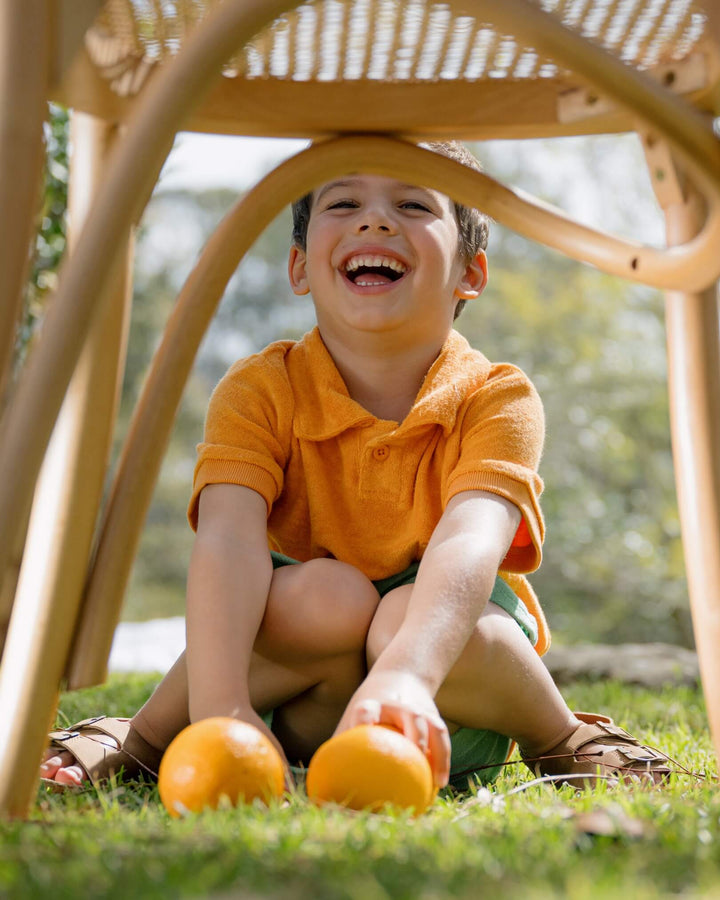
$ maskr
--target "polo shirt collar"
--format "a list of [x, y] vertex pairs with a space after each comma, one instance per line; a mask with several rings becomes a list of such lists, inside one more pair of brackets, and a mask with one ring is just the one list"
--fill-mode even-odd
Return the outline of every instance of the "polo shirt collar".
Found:
[[447, 434], [454, 428], [459, 408], [467, 395], [484, 384], [492, 367], [483, 354], [472, 348], [464, 337], [452, 330], [439, 355], [427, 373], [413, 406], [402, 425], [406, 428], [427, 424], [440, 424]]
[[[301, 353], [298, 363], [303, 370], [301, 381], [302, 390], [296, 394], [295, 434], [302, 439], [319, 441], [332, 438], [350, 428], [377, 424], [378, 419], [350, 397], [345, 384], [320, 335], [319, 328], [315, 327], [293, 348]], [[490, 372], [490, 363], [482, 354], [470, 347], [466, 339], [457, 332], [452, 331], [437, 358], [427, 373], [413, 406], [405, 420], [398, 427], [398, 431], [438, 424], [448, 433], [454, 427], [460, 403], [470, 390], [480, 388]]]

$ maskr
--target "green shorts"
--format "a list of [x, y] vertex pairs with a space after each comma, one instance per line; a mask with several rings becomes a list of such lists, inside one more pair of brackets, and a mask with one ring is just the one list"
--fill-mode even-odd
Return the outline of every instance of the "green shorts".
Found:
[[[466, 728], [459, 728], [451, 737], [451, 757], [450, 786], [460, 790], [467, 789], [469, 782], [488, 784], [495, 780], [500, 772], [510, 750], [511, 738], [487, 730]], [[532, 644], [536, 643], [538, 635], [536, 622], [522, 601], [498, 575], [490, 600], [510, 615], [517, 623]], [[414, 583], [419, 566], [417, 561], [402, 572], [373, 582], [381, 597], [397, 587]], [[273, 569], [300, 563], [296, 560], [271, 550]]]

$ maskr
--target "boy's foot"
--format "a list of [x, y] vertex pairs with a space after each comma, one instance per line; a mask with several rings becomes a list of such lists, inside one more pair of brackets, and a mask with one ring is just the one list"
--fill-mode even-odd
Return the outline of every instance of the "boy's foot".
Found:
[[41, 765], [40, 773], [43, 781], [67, 787], [77, 787], [88, 781], [95, 783], [122, 771], [126, 777], [135, 777], [142, 772], [145, 776], [156, 777], [162, 753], [147, 743], [132, 727], [129, 719], [113, 718], [102, 716], [80, 721], [68, 729], [50, 732], [51, 745]]
[[60, 751], [52, 747], [45, 750], [40, 769], [41, 781], [67, 787], [80, 787], [85, 782], [90, 782], [86, 771], [79, 765], [69, 751]]
[[[658, 784], [668, 777], [671, 770], [668, 764], [668, 758], [658, 751], [643, 745], [629, 733], [615, 725], [612, 719], [601, 715], [585, 713], [575, 713], [581, 724], [557, 745], [536, 756], [521, 754], [524, 762], [536, 776], [567, 776], [600, 775], [619, 780], [645, 780]], [[592, 779], [568, 778], [566, 782], [580, 786], [591, 783]]]

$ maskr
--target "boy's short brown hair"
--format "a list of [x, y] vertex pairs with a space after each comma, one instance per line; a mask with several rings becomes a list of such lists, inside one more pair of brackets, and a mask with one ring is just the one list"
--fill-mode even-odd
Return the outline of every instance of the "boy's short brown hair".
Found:
[[[489, 232], [489, 218], [478, 210], [455, 202], [454, 206], [459, 232], [459, 253], [464, 263], [470, 263], [480, 249], [486, 250]], [[308, 226], [312, 204], [312, 194], [308, 193], [292, 204], [293, 227], [292, 236], [293, 243], [304, 251], [306, 247]], [[447, 157], [478, 171], [482, 170], [480, 163], [461, 143], [454, 141], [438, 141], [436, 142], [423, 142], [420, 146]], [[456, 306], [455, 317], [459, 315], [467, 302], [461, 299]]]

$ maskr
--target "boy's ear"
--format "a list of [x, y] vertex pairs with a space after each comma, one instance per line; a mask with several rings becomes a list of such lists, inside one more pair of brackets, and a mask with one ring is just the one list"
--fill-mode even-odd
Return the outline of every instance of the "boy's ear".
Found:
[[305, 252], [298, 245], [293, 244], [290, 249], [288, 265], [288, 275], [291, 288], [295, 294], [300, 296], [307, 295], [310, 291], [307, 276], [307, 260]]
[[488, 280], [488, 273], [487, 258], [484, 250], [479, 250], [473, 260], [467, 264], [466, 268], [457, 285], [454, 294], [459, 299], [468, 300], [477, 298], [483, 292]]

